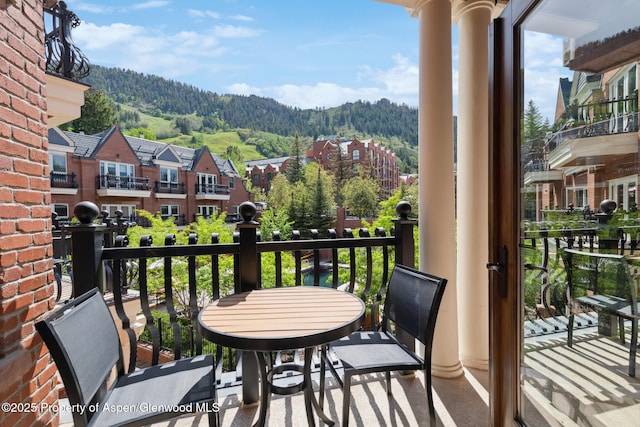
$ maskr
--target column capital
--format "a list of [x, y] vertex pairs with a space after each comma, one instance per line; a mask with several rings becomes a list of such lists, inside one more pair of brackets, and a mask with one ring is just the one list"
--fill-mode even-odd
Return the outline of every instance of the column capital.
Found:
[[452, 15], [452, 21], [455, 23], [464, 15], [472, 11], [480, 9], [485, 9], [489, 11], [490, 15], [493, 14], [495, 8], [497, 3], [496, 0], [453, 0]]

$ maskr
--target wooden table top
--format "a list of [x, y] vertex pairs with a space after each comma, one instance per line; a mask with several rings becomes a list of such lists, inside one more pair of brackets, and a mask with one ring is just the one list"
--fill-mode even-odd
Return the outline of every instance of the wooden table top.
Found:
[[204, 338], [227, 347], [246, 350], [261, 351], [275, 351], [316, 346], [341, 338], [358, 329], [363, 321], [365, 309], [364, 303], [356, 295], [331, 288], [311, 286], [288, 287], [259, 289], [229, 296], [215, 301], [200, 311], [198, 319], [198, 328]]

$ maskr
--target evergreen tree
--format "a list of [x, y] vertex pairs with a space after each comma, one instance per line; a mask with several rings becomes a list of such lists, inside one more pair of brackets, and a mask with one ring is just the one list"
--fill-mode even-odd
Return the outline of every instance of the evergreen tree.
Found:
[[301, 146], [299, 136], [296, 132], [293, 142], [291, 150], [291, 156], [285, 173], [290, 183], [294, 184], [305, 180], [303, 171], [304, 165], [304, 151]]
[[100, 90], [88, 89], [84, 95], [84, 104], [81, 108], [81, 117], [80, 117], [60, 127], [63, 129], [78, 132], [83, 132], [87, 134], [95, 134], [103, 131], [115, 125], [117, 121], [117, 117], [114, 102], [109, 98]]
[[[315, 179], [313, 195], [311, 201], [310, 219], [309, 223], [310, 227], [317, 229], [321, 236], [326, 236], [327, 231], [331, 226], [333, 219], [331, 212], [333, 204], [333, 198], [330, 192], [332, 187], [331, 183], [331, 179], [323, 169], [314, 162], [306, 167], [307, 174], [313, 174], [313, 168], [317, 169]], [[308, 177], [307, 182], [311, 185], [313, 180]]]

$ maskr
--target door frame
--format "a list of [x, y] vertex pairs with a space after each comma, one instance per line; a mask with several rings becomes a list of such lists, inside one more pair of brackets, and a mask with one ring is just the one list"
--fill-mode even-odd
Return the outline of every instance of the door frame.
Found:
[[489, 272], [489, 333], [490, 419], [493, 426], [524, 425], [522, 414], [522, 392], [520, 384], [520, 372], [522, 357], [522, 317], [520, 245], [520, 149], [519, 145], [520, 121], [523, 111], [522, 55], [519, 25], [540, 0], [510, 0], [500, 16], [490, 26], [490, 92], [489, 181], [489, 262], [500, 265], [500, 272]]

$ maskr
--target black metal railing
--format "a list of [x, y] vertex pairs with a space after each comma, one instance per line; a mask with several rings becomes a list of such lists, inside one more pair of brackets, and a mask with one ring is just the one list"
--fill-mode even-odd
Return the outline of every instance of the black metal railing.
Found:
[[71, 30], [81, 24], [76, 14], [68, 9], [65, 2], [59, 1], [56, 5], [51, 8], [44, 8], [44, 14], [50, 16], [50, 20], [45, 19], [45, 49], [46, 71], [49, 73], [61, 76], [70, 79], [78, 81], [89, 75], [90, 71], [90, 65], [88, 60], [78, 47], [74, 45], [71, 35]]
[[547, 152], [551, 152], [567, 140], [579, 138], [585, 138], [613, 134], [637, 132], [639, 128], [638, 94], [636, 90], [633, 95], [620, 99], [608, 99], [590, 103], [568, 106], [565, 112], [568, 121], [565, 128], [553, 134], [547, 141], [545, 147]]
[[52, 188], [78, 188], [79, 184], [76, 180], [76, 174], [74, 173], [69, 174], [56, 172], [50, 172], [50, 183]]
[[111, 189], [134, 190], [142, 190], [146, 191], [150, 190], [149, 178], [119, 176], [115, 175], [100, 175], [96, 177], [96, 189]]
[[196, 184], [195, 190], [197, 194], [217, 194], [226, 195], [230, 194], [230, 190], [228, 185], [210, 184]]
[[155, 181], [154, 192], [158, 193], [181, 194], [186, 194], [186, 187], [184, 183], [165, 182]]
[[[127, 236], [116, 236], [114, 247], [103, 247], [106, 225], [93, 223], [98, 208], [90, 203], [84, 202], [77, 205], [74, 212], [80, 223], [68, 228], [72, 234], [73, 262], [73, 290], [75, 297], [101, 284], [103, 265], [111, 265], [113, 281], [113, 299], [116, 312], [129, 339], [130, 356], [129, 369], [134, 369], [137, 361], [137, 337], [124, 310], [124, 301], [132, 285], [129, 274], [131, 267], [135, 266], [137, 295], [146, 327], [145, 338], [152, 346], [151, 364], [158, 364], [161, 350], [169, 348], [174, 358], [183, 358], [185, 345], [180, 329], [185, 320], [194, 327], [200, 308], [209, 301], [226, 295], [263, 287], [303, 286], [305, 270], [309, 270], [307, 281], [314, 286], [340, 287], [349, 292], [356, 292], [363, 300], [372, 314], [374, 329], [378, 326], [377, 315], [393, 264], [415, 266], [415, 253], [413, 228], [418, 221], [408, 218], [411, 209], [408, 203], [401, 201], [396, 209], [399, 216], [391, 233], [379, 228], [372, 234], [367, 229], [353, 230], [347, 229], [340, 238], [332, 229], [326, 237], [312, 230], [311, 239], [301, 239], [299, 232], [293, 232], [292, 240], [282, 241], [279, 231], [274, 232], [270, 241], [262, 241], [258, 231], [259, 223], [253, 220], [256, 210], [252, 203], [244, 202], [239, 209], [242, 221], [237, 224], [232, 243], [219, 243], [219, 236], [215, 233], [211, 235], [211, 243], [201, 244], [196, 233], [189, 234], [188, 245], [176, 245], [176, 235], [166, 235], [163, 246], [152, 246], [151, 236], [143, 236], [138, 247], [128, 247]], [[164, 301], [163, 307], [166, 312], [173, 331], [173, 342], [167, 344], [166, 335], [161, 334], [152, 310], [159, 298]], [[216, 359], [222, 372], [223, 363], [232, 364], [241, 359], [234, 350], [216, 347]], [[237, 377], [258, 388], [258, 379], [251, 373], [237, 372]], [[203, 338], [196, 333], [193, 344], [188, 344], [198, 354], [203, 353]], [[186, 271], [184, 283], [176, 285], [177, 270]], [[160, 288], [150, 289], [149, 283], [152, 278], [161, 283]], [[270, 270], [267, 278], [263, 270], [263, 257]], [[224, 370], [239, 371], [235, 365], [225, 365]], [[206, 286], [208, 297], [203, 300], [203, 285]]]

